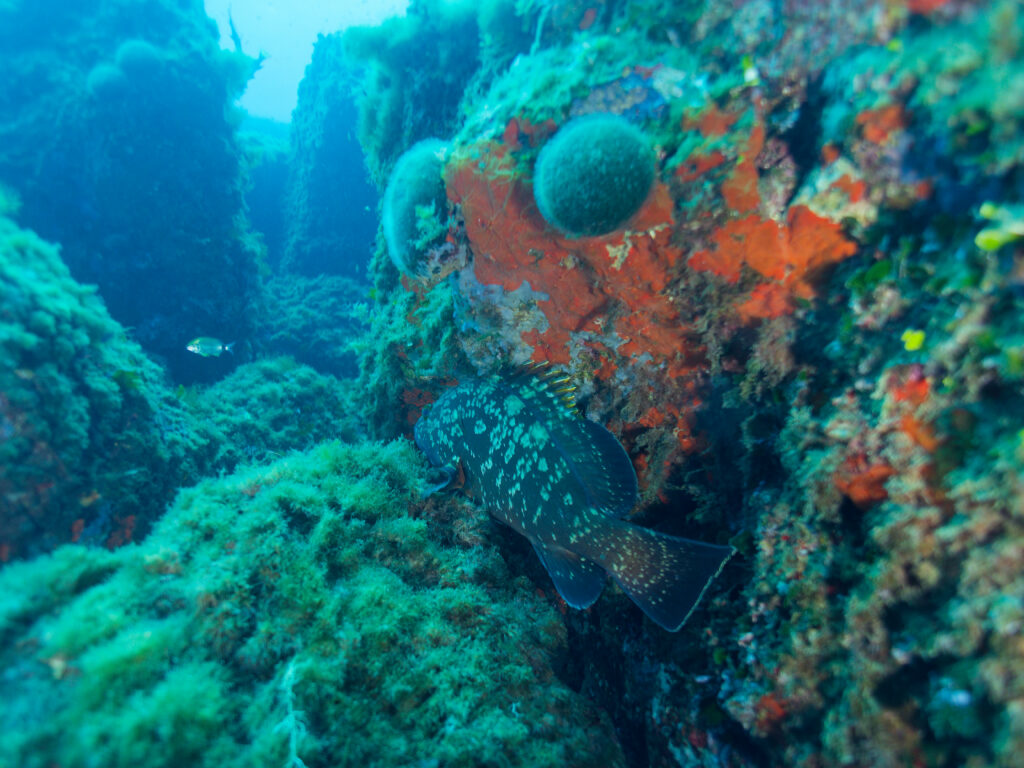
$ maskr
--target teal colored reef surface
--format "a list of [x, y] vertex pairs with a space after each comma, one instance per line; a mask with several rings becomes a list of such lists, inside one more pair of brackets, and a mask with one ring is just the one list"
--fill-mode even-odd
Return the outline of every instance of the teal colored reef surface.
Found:
[[510, 765], [621, 764], [621, 753], [606, 716], [554, 674], [566, 651], [566, 630], [557, 611], [522, 578], [511, 574], [494, 546], [469, 539], [476, 523], [471, 509], [422, 505], [419, 493], [424, 464], [409, 441], [349, 445], [333, 442], [216, 480], [206, 480], [180, 494], [143, 544], [115, 550], [66, 546], [36, 560], [7, 566], [0, 574], [0, 623], [8, 697], [0, 721], [4, 734], [0, 760], [18, 766], [343, 765]]
[[[1024, 748], [1024, 0], [679, 0], [412, 0], [405, 15], [319, 37], [289, 127], [246, 117], [235, 101], [264, 60], [239, 42], [224, 50], [199, 0], [0, 1], [0, 705], [0, 768], [123, 766], [493, 766], [1010, 768]], [[661, 611], [665, 575], [699, 574], [692, 611]], [[709, 567], [666, 557], [696, 540], [717, 556]]]

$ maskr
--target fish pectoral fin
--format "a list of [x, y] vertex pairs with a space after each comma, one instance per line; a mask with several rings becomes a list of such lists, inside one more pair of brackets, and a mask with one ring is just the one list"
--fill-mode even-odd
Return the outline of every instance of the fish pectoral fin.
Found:
[[530, 541], [552, 579], [558, 592], [569, 606], [579, 609], [587, 608], [597, 600], [604, 586], [606, 579], [605, 571], [597, 564], [563, 548], [554, 546], [547, 546], [535, 541]]
[[444, 490], [452, 485], [453, 481], [459, 477], [460, 473], [457, 468], [450, 466], [445, 466], [430, 469], [431, 476], [428, 476], [428, 485], [421, 492], [421, 498], [425, 499], [440, 491]]

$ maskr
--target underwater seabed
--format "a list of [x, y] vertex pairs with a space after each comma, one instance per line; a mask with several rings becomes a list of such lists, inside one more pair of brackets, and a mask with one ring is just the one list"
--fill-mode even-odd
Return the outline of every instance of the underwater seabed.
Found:
[[562, 683], [554, 672], [565, 650], [566, 632], [559, 615], [525, 578], [512, 575], [494, 547], [472, 540], [480, 520], [466, 504], [422, 504], [423, 463], [410, 442], [349, 444], [330, 442], [263, 467], [254, 467], [183, 491], [143, 544], [108, 550], [68, 545], [30, 562], [9, 565], [1, 572], [5, 683], [2, 753], [11, 765], [299, 765], [300, 756], [309, 765], [406, 765], [433, 759], [440, 765], [620, 765], [621, 753], [606, 715]]
[[[302, 86], [290, 144], [247, 132], [233, 103], [258, 61], [223, 49], [199, 2], [11, 2], [0, 12], [0, 149], [0, 768], [211, 766], [588, 766], [1011, 767], [1024, 751], [1024, 8], [1023, 0], [679, 0], [413, 0], [406, 16], [320, 38]], [[615, 461], [639, 498], [628, 524], [736, 550], [677, 633], [652, 623], [611, 580], [586, 611], [567, 606], [526, 538], [492, 520], [479, 503], [501, 483], [425, 494], [439, 479], [413, 441], [414, 425], [462, 381], [527, 369], [557, 370], [592, 438], [622, 445]], [[376, 211], [344, 171], [357, 149], [383, 202]], [[346, 225], [382, 219], [372, 258]], [[538, 461], [523, 478], [532, 499], [548, 491]], [[186, 351], [187, 340], [211, 335], [207, 358]]]

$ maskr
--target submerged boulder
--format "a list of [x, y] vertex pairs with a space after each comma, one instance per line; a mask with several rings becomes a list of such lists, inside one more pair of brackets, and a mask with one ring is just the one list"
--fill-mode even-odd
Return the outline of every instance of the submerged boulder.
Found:
[[625, 764], [610, 726], [584, 697], [568, 688], [555, 674], [568, 647], [559, 613], [524, 580], [511, 577], [496, 547], [485, 542], [474, 512], [425, 506], [419, 497], [425, 466], [410, 442], [345, 444], [333, 442], [185, 490], [144, 545], [109, 552], [71, 545], [37, 560], [0, 570], [0, 661], [11, 673], [0, 718], [0, 761], [10, 765], [261, 766], [279, 765], [618, 766]]

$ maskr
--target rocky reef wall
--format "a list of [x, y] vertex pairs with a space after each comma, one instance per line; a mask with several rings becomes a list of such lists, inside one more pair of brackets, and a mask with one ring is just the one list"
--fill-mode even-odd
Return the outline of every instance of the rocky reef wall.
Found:
[[122, 0], [68, 3], [17, 1], [0, 8], [0, 77], [6, 84], [0, 106], [0, 179], [18, 193], [23, 203], [21, 223], [48, 240], [64, 244], [63, 257], [76, 280], [97, 285], [115, 319], [129, 327], [148, 352], [160, 356], [177, 375], [194, 374], [184, 345], [195, 336], [210, 335], [232, 340], [251, 335], [252, 319], [245, 309], [256, 289], [258, 249], [247, 240], [233, 105], [257, 63], [240, 52], [221, 50], [217, 31], [198, 0], [139, 4]]
[[[632, 764], [1010, 765], [1021, 746], [1020, 628], [1022, 483], [1021, 166], [1023, 108], [1009, 84], [1021, 82], [1024, 11], [1019, 2], [755, 2], [658, 4], [639, 2], [523, 4], [540, 44], [505, 70], [478, 77], [462, 101], [447, 160], [447, 237], [420, 253], [428, 276], [400, 275], [388, 260], [377, 258], [378, 315], [363, 368], [362, 391], [379, 434], [401, 434], [454, 377], [529, 361], [553, 363], [571, 374], [586, 414], [618, 435], [634, 460], [644, 501], [636, 519], [680, 535], [734, 545], [741, 551], [699, 612], [677, 637], [645, 625], [621, 594], [566, 618], [577, 660], [575, 684], [610, 708]], [[544, 219], [535, 195], [538, 156], [569, 119], [595, 113], [619, 114], [645, 133], [657, 158], [657, 175], [644, 206], [617, 230], [604, 236], [568, 236]], [[519, 567], [536, 569], [525, 550]]]
[[[162, 334], [130, 336], [76, 273], [110, 252], [110, 270], [87, 278], [122, 286], [125, 245], [158, 244], [149, 265], [168, 264], [176, 251], [158, 237], [176, 224], [209, 261], [189, 278], [200, 303], [247, 284], [249, 231], [217, 229], [239, 211], [234, 139], [213, 116], [252, 61], [216, 51], [195, 3], [166, 6], [166, 32], [145, 37], [129, 5], [108, 0], [52, 20], [45, 4], [7, 3], [0, 11], [48, 43], [27, 47], [7, 38], [3, 67], [28, 67], [47, 88], [0, 97], [1, 171], [25, 200], [22, 214], [5, 192], [0, 207], [0, 560], [0, 654], [6, 697], [0, 712], [0, 762], [15, 765], [187, 765], [1013, 766], [1024, 747], [1024, 430], [1024, 130], [1024, 5], [1018, 0], [868, 0], [854, 4], [784, 0], [413, 2], [407, 17], [323, 41], [307, 85], [298, 158], [307, 172], [327, 157], [316, 142], [352, 71], [365, 70], [358, 134], [373, 180], [383, 189], [398, 158], [419, 139], [436, 137], [446, 204], [410, 206], [412, 248], [394, 261], [378, 237], [365, 286], [344, 275], [267, 274], [252, 312], [254, 352], [289, 351], [328, 370], [360, 370], [347, 384], [287, 358], [259, 360], [208, 388], [172, 387], [143, 350]], [[458, 379], [525, 363], [551, 364], [572, 377], [580, 409], [622, 441], [641, 482], [633, 522], [738, 550], [679, 633], [662, 631], [612, 586], [585, 612], [567, 608], [528, 543], [456, 492], [423, 497], [433, 478], [407, 437], [422, 410]], [[106, 141], [112, 115], [143, 131], [140, 168], [177, 158], [162, 129], [193, 139], [194, 124], [134, 122], [168, 107], [141, 99], [131, 72], [180, 77], [215, 128], [203, 159], [218, 169], [210, 219], [180, 217], [200, 204], [159, 208], [162, 186], [138, 191], [134, 225], [100, 235], [87, 221], [114, 222], [126, 200], [47, 184], [55, 166], [98, 164], [68, 179], [137, 181]], [[319, 178], [308, 172], [304, 233], [319, 227]], [[52, 121], [46, 147], [24, 144], [18, 125], [37, 131]], [[87, 41], [50, 70], [61, 36]], [[561, 132], [570, 122], [591, 132], [576, 153]], [[238, 279], [214, 285], [205, 267]]]

